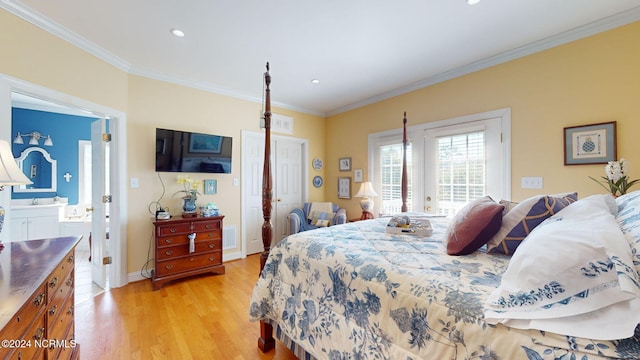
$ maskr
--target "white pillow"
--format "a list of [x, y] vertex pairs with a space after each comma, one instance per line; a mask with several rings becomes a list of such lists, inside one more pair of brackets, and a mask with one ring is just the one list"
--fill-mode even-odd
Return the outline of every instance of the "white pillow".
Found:
[[[633, 336], [635, 327], [640, 321], [640, 312], [628, 313], [629, 308], [638, 308], [638, 304], [631, 304], [640, 298], [640, 280], [631, 260], [631, 250], [611, 212], [611, 203], [616, 201], [609, 195], [594, 195], [573, 203], [535, 228], [518, 248], [512, 258], [499, 286], [489, 297], [485, 305], [485, 319], [492, 324], [503, 323], [511, 327], [530, 328], [595, 339], [618, 339]], [[616, 318], [617, 332], [605, 332], [601, 325], [605, 307], [609, 314], [607, 319]], [[620, 306], [607, 308], [615, 304]]]

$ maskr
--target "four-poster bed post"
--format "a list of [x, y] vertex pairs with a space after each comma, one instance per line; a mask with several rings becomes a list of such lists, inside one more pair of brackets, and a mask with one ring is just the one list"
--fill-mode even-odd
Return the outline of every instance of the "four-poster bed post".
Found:
[[407, 205], [406, 205], [408, 193], [407, 166], [406, 156], [407, 140], [406, 124], [407, 124], [406, 112], [405, 110], [403, 120], [403, 155], [402, 170], [401, 185], [401, 189], [402, 203], [401, 212], [407, 212]]
[[[272, 200], [273, 196], [272, 187], [272, 177], [270, 159], [270, 138], [271, 116], [270, 87], [271, 78], [269, 72], [269, 64], [267, 61], [266, 66], [267, 71], [264, 73], [265, 89], [265, 110], [264, 114], [265, 136], [265, 143], [262, 188], [262, 200], [263, 218], [262, 233], [263, 251], [260, 258], [260, 274], [262, 271], [269, 254], [273, 236], [273, 227], [271, 223]], [[260, 321], [260, 337], [258, 342], [258, 346], [261, 351], [266, 352], [275, 348], [275, 340], [273, 337], [273, 326], [263, 321]]]
[[[269, 255], [273, 237], [273, 227], [271, 223], [272, 201], [273, 196], [272, 187], [272, 176], [270, 158], [271, 154], [270, 143], [271, 113], [270, 86], [271, 78], [269, 72], [269, 63], [267, 62], [266, 67], [267, 71], [264, 73], [265, 89], [265, 107], [264, 118], [265, 140], [263, 172], [262, 191], [262, 207], [263, 211], [262, 240], [264, 249], [261, 254], [260, 263], [260, 273], [261, 273]], [[273, 336], [273, 326], [264, 321], [260, 321], [260, 337], [258, 340], [258, 347], [263, 353], [275, 348], [275, 340]], [[402, 212], [407, 211], [406, 201], [407, 197], [407, 185], [406, 152], [407, 141], [406, 130], [406, 126], [407, 120], [405, 111], [403, 121], [403, 153], [402, 176]]]

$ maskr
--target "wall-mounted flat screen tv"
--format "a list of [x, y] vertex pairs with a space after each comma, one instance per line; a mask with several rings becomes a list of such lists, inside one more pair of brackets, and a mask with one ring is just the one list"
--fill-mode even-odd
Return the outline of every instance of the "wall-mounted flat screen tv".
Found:
[[156, 153], [155, 160], [157, 172], [183, 172], [206, 173], [231, 173], [232, 155], [232, 138], [224, 136], [166, 129], [156, 128]]

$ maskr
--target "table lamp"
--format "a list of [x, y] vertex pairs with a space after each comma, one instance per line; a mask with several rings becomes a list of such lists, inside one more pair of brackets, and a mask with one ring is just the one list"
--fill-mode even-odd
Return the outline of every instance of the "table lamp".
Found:
[[[13, 155], [8, 141], [0, 140], [0, 191], [4, 190], [5, 186], [22, 185], [32, 183], [19, 168]], [[2, 230], [5, 213], [4, 207], [0, 206], [0, 233]], [[4, 246], [0, 240], [0, 248], [1, 250]]]
[[371, 182], [363, 182], [360, 187], [358, 193], [353, 197], [358, 197], [362, 198], [360, 204], [362, 211], [361, 220], [370, 219], [374, 218], [372, 211], [373, 211], [374, 201], [370, 198], [379, 196], [374, 190]]

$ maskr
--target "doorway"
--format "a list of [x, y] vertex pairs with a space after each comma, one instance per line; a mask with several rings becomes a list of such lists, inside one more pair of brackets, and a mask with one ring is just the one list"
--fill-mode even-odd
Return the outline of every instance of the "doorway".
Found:
[[[287, 216], [292, 209], [301, 207], [308, 194], [307, 181], [308, 170], [304, 161], [307, 157], [308, 147], [307, 140], [290, 137], [276, 136], [272, 135], [271, 154], [273, 189], [273, 195], [271, 221], [273, 228], [273, 241], [272, 246], [288, 235], [288, 225]], [[263, 251], [262, 234], [263, 215], [262, 208], [262, 178], [264, 155], [264, 133], [242, 131], [243, 194], [242, 221], [242, 257]]]
[[[23, 94], [37, 102], [48, 104], [53, 108], [66, 109], [70, 111], [82, 112], [86, 117], [88, 113], [95, 117], [110, 119], [111, 123], [110, 133], [114, 134], [110, 145], [113, 152], [109, 162], [112, 188], [112, 209], [118, 209], [110, 214], [110, 236], [111, 240], [109, 253], [114, 261], [107, 275], [111, 287], [121, 287], [128, 283], [126, 267], [126, 211], [127, 207], [126, 200], [126, 173], [126, 114], [110, 108], [83, 100], [75, 97], [4, 75], [0, 75], [0, 119], [7, 119], [5, 125], [0, 128], [0, 138], [10, 142], [12, 138], [10, 123], [13, 93]], [[0, 196], [0, 201], [5, 204], [9, 204], [11, 200], [10, 192], [5, 191]], [[1, 232], [2, 241], [10, 242], [6, 237], [10, 230]], [[10, 206], [5, 206], [8, 212], [10, 212]]]

